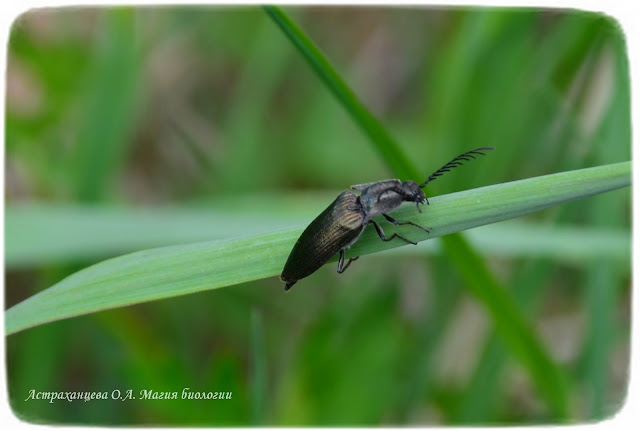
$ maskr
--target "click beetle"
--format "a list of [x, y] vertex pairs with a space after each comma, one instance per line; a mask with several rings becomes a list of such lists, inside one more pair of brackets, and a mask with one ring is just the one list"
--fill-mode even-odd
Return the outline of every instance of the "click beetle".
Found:
[[335, 254], [339, 253], [337, 272], [342, 273], [359, 257], [351, 258], [344, 265], [344, 251], [356, 242], [368, 225], [372, 223], [382, 241], [390, 241], [396, 237], [410, 244], [418, 244], [396, 233], [387, 238], [381, 226], [372, 218], [380, 214], [393, 225], [412, 225], [429, 233], [431, 230], [410, 221], [399, 222], [387, 214], [397, 208], [404, 202], [415, 202], [417, 208], [421, 213], [420, 204], [429, 203], [422, 189], [430, 182], [445, 173], [469, 160], [474, 159], [476, 155], [485, 155], [483, 151], [493, 150], [493, 147], [480, 147], [461, 154], [434, 172], [421, 185], [412, 180], [401, 182], [398, 178], [350, 186], [360, 195], [352, 191], [343, 191], [303, 232], [291, 251], [281, 274], [281, 280], [285, 282], [285, 290], [289, 290], [297, 281], [310, 275], [322, 266]]

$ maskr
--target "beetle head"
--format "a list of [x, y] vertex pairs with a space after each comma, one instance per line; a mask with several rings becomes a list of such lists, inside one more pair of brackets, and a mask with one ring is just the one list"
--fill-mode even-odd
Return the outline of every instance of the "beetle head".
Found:
[[421, 212], [419, 204], [426, 202], [428, 202], [423, 191], [415, 181], [408, 180], [402, 183], [402, 187], [404, 192], [403, 198], [405, 201], [416, 202], [417, 209]]

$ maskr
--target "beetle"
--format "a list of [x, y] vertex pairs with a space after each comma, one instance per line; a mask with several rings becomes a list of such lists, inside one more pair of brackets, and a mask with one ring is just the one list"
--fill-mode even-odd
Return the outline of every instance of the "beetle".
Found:
[[429, 203], [422, 189], [430, 182], [466, 161], [474, 159], [476, 155], [485, 155], [483, 151], [493, 150], [493, 147], [480, 147], [461, 154], [434, 172], [421, 185], [411, 180], [402, 182], [398, 178], [350, 186], [360, 195], [352, 191], [343, 191], [320, 215], [315, 218], [303, 232], [295, 244], [285, 264], [280, 279], [285, 282], [285, 291], [289, 290], [297, 281], [310, 275], [318, 269], [337, 253], [339, 253], [337, 272], [342, 273], [359, 257], [351, 258], [344, 264], [344, 251], [356, 242], [369, 224], [372, 224], [382, 241], [390, 241], [397, 238], [411, 244], [418, 244], [396, 233], [387, 238], [381, 226], [372, 218], [380, 214], [393, 225], [412, 225], [428, 233], [431, 230], [410, 221], [400, 222], [387, 214], [398, 207], [404, 202], [415, 202], [417, 209], [421, 213], [420, 204]]

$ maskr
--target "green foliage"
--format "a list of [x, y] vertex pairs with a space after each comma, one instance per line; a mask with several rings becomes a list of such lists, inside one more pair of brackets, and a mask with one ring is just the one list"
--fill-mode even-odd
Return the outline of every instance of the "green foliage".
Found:
[[[285, 294], [276, 275], [300, 230], [342, 187], [395, 176], [420, 180], [451, 157], [471, 148], [493, 144], [496, 152], [429, 185], [430, 206], [417, 215], [414, 206], [401, 207], [396, 216], [433, 226], [435, 237], [629, 184], [630, 137], [628, 68], [623, 37], [615, 22], [602, 15], [572, 11], [477, 9], [345, 8], [263, 9], [248, 8], [61, 9], [29, 11], [15, 22], [10, 36], [6, 128], [6, 303], [6, 327], [10, 331], [51, 320], [7, 337], [8, 392], [14, 412], [28, 421], [55, 423], [197, 425], [329, 425], [522, 423], [599, 419], [615, 413], [625, 396], [628, 340], [630, 195], [623, 189], [545, 209], [516, 222], [488, 225], [464, 235], [475, 250], [451, 236], [378, 254], [385, 246], [368, 231], [352, 252], [370, 254], [339, 277], [329, 264]], [[180, 391], [184, 388], [233, 391], [233, 401], [114, 401], [60, 404], [25, 400], [29, 389], [97, 391], [117, 389]]]
[[[6, 312], [5, 326], [7, 334], [46, 322], [111, 308], [232, 285], [278, 275], [292, 246], [301, 233], [302, 227], [240, 238], [145, 250], [111, 259], [78, 272], [46, 290], [14, 306]], [[417, 213], [414, 208], [407, 206], [396, 212], [403, 219], [425, 226], [434, 226], [429, 233], [406, 226], [397, 229], [400, 234], [416, 242], [447, 235], [455, 232], [522, 215], [570, 200], [630, 185], [630, 162], [622, 163], [501, 184], [433, 198], [428, 212]], [[494, 293], [481, 291], [479, 295], [489, 306], [497, 305], [493, 318], [507, 318], [504, 327], [522, 327], [519, 314], [508, 298], [497, 301]], [[347, 255], [358, 256], [400, 246], [407, 246], [405, 242], [382, 242], [369, 230], [349, 251]], [[462, 265], [469, 275], [487, 272], [477, 258], [475, 267]], [[454, 250], [465, 250], [466, 242], [458, 239], [457, 245], [452, 248], [450, 255], [455, 256]], [[509, 314], [517, 316], [515, 321], [510, 320]], [[484, 280], [481, 284], [492, 285]], [[516, 332], [517, 339], [523, 335]], [[445, 242], [445, 249], [451, 246]]]

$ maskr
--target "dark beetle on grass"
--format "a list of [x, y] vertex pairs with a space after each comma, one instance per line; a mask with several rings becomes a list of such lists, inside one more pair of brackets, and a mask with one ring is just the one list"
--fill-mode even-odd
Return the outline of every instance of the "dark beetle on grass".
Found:
[[360, 191], [360, 196], [352, 191], [344, 191], [306, 228], [294, 246], [284, 267], [281, 278], [285, 283], [285, 290], [289, 290], [297, 281], [310, 275], [322, 266], [335, 254], [339, 253], [337, 272], [343, 273], [357, 257], [349, 259], [345, 266], [344, 261], [344, 250], [355, 243], [368, 225], [372, 223], [382, 241], [389, 241], [396, 238], [415, 245], [416, 243], [396, 233], [387, 238], [381, 226], [372, 218], [380, 214], [394, 225], [412, 225], [429, 233], [430, 230], [410, 221], [399, 222], [387, 214], [400, 206], [404, 201], [415, 202], [417, 209], [421, 211], [419, 205], [425, 202], [429, 204], [422, 189], [430, 182], [445, 173], [478, 155], [485, 155], [483, 151], [493, 150], [493, 147], [481, 147], [461, 154], [430, 175], [426, 181], [419, 185], [411, 180], [403, 182], [397, 179], [392, 179], [350, 186], [352, 190]]

